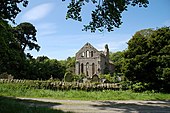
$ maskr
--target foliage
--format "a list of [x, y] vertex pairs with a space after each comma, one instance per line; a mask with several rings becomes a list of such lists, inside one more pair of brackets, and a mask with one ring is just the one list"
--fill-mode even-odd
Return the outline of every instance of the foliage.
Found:
[[15, 76], [19, 74], [21, 70], [22, 66], [23, 67], [25, 56], [24, 54], [20, 52], [21, 49], [17, 41], [15, 36], [14, 38], [13, 29], [6, 21], [0, 20], [0, 73], [6, 72]]
[[79, 75], [73, 74], [73, 77], [75, 82], [79, 82], [82, 83], [83, 82], [83, 78], [85, 78], [85, 74], [81, 74]]
[[68, 72], [75, 73], [75, 57], [68, 57], [65, 64], [66, 66], [66, 71]]
[[23, 53], [27, 46], [29, 49], [29, 50], [36, 49], [38, 52], [40, 48], [40, 46], [34, 42], [37, 42], [36, 35], [37, 30], [35, 28], [31, 23], [25, 22], [23, 23], [21, 23], [14, 28], [15, 30], [15, 37], [16, 37], [21, 48], [21, 50]]
[[[74, 90], [64, 90], [66, 91], [60, 90], [56, 90], [58, 91], [53, 90], [39, 89], [29, 88], [25, 88], [24, 85], [20, 84], [20, 85], [15, 84], [3, 83], [4, 84], [0, 84], [0, 94], [1, 96], [5, 96], [24, 97], [29, 97], [48, 98], [59, 99], [84, 100], [170, 100], [170, 94], [157, 93], [146, 91], [148, 92], [139, 93], [135, 93], [129, 90], [125, 91], [104, 90], [100, 91], [86, 91], [78, 90], [80, 91]], [[2, 105], [1, 103], [0, 105]], [[18, 113], [18, 111], [16, 112]], [[2, 103], [2, 100], [1, 101]]]
[[64, 81], [67, 82], [72, 82], [74, 79], [72, 73], [68, 72], [66, 72], [64, 76]]
[[[146, 6], [150, 3], [149, 2], [148, 0], [122, 0], [118, 1], [112, 0], [71, 0], [67, 8], [68, 8], [67, 15], [66, 14], [66, 19], [70, 18], [78, 21], [82, 21], [81, 13], [82, 9], [82, 7], [91, 1], [91, 2], [95, 7], [95, 8], [91, 13], [91, 20], [88, 25], [84, 25], [84, 29], [82, 29], [86, 31], [89, 30], [92, 32], [94, 32], [97, 30], [102, 31], [105, 29], [110, 32], [111, 31], [113, 31], [114, 27], [119, 28], [122, 23], [121, 20], [122, 16], [120, 15], [125, 11], [126, 11], [129, 5], [134, 6], [138, 5], [140, 7], [148, 7]], [[64, 0], [63, 0], [61, 1], [66, 1]]]
[[19, 4], [23, 4], [21, 5], [25, 7], [28, 5], [28, 0], [1, 0], [0, 3], [0, 13], [1, 11], [0, 16], [0, 20], [7, 20], [5, 19], [12, 21], [14, 24], [15, 20], [13, 19], [15, 19], [19, 12], [20, 14], [21, 10], [19, 6], [22, 6]]
[[37, 59], [34, 59], [28, 60], [28, 65], [27, 63], [28, 67], [25, 70], [26, 73], [27, 71], [26, 77], [23, 78], [28, 79], [33, 79], [31, 80], [39, 79], [46, 80], [51, 78], [52, 75], [53, 79], [58, 79], [62, 80], [64, 78], [65, 70], [66, 70], [65, 66], [62, 65], [58, 60], [52, 59], [48, 59], [48, 57], [43, 56], [41, 57], [37, 57]]
[[124, 56], [124, 51], [120, 52], [122, 51], [118, 51], [118, 52], [108, 54], [111, 56], [109, 56], [111, 61], [113, 62], [114, 66], [114, 70], [116, 74], [121, 73], [122, 73], [122, 71], [123, 65], [125, 60], [123, 54]]
[[139, 31], [134, 35], [132, 39], [129, 40], [128, 45], [128, 50], [125, 51], [125, 59], [126, 57], [124, 68], [125, 75], [127, 78], [135, 83], [140, 83], [140, 81], [143, 85], [145, 83], [149, 84], [148, 90], [152, 90], [163, 91], [170, 92], [170, 90], [168, 90], [168, 86], [170, 86], [169, 78], [170, 78], [169, 70], [170, 64], [170, 52], [169, 54], [170, 46], [170, 39], [169, 41], [170, 33], [170, 28], [168, 27], [164, 27], [156, 30], [148, 29], [140, 31]]
[[133, 84], [131, 89], [136, 92], [142, 92], [146, 91], [146, 90], [148, 86], [148, 84], [146, 83], [139, 82], [135, 84]]
[[37, 43], [36, 34], [37, 30], [36, 30], [35, 26], [30, 23], [27, 22], [21, 23], [15, 27], [13, 27], [7, 22], [10, 21], [15, 22], [15, 18], [20, 11], [21, 13], [20, 7], [18, 6], [22, 5], [26, 7], [28, 3], [28, 0], [3, 0], [1, 1], [0, 2], [0, 51], [0, 74], [6, 72], [19, 79], [49, 79], [52, 75], [54, 79], [55, 78], [62, 79], [64, 78], [64, 74], [66, 69], [64, 65], [60, 64], [60, 62], [56, 60], [51, 60], [47, 58], [41, 57], [43, 58], [39, 57], [37, 59], [33, 59], [30, 53], [25, 53], [25, 49], [28, 48], [31, 50], [35, 49], [35, 50], [39, 51], [40, 47]]
[[1, 74], [0, 75], [0, 79], [13, 79], [13, 76], [12, 76], [6, 72], [5, 72]]
[[0, 3], [0, 74], [6, 72], [10, 74], [16, 78], [29, 78], [28, 72], [30, 66], [27, 60], [27, 58], [31, 58], [31, 55], [28, 53], [26, 58], [26, 53], [25, 55], [24, 51], [27, 46], [31, 50], [35, 48], [37, 50], [39, 50], [40, 46], [39, 45], [35, 43], [37, 41], [35, 35], [36, 37], [36, 30], [34, 26], [30, 23], [22, 23], [17, 26], [18, 27], [13, 27], [7, 22], [9, 21], [13, 21], [11, 22], [15, 23], [15, 17], [22, 11], [20, 10], [21, 6], [22, 6], [26, 7], [28, 3], [28, 0], [1, 0]]
[[[0, 73], [6, 72], [10, 74], [16, 78], [29, 78], [30, 75], [28, 75], [30, 64], [29, 66], [29, 61], [27, 61], [26, 56], [24, 52], [24, 50], [27, 45], [31, 47], [29, 48], [32, 49], [35, 47], [33, 42], [30, 41], [30, 38], [34, 38], [34, 40], [36, 40], [35, 35], [35, 28], [32, 24], [28, 23], [24, 23], [20, 24], [22, 26], [27, 25], [31, 27], [25, 27], [26, 31], [23, 30], [21, 26], [20, 28], [19, 26], [20, 30], [10, 26], [6, 21], [1, 21], [0, 19], [0, 27], [1, 25], [0, 32]], [[27, 31], [30, 32], [30, 31], [33, 33], [28, 33], [26, 32]], [[22, 34], [16, 34], [20, 32]], [[33, 28], [33, 32], [32, 30]]]
[[[113, 84], [115, 83], [86, 83], [70, 82], [53, 81], [49, 80], [45, 81], [33, 80], [22, 80], [14, 79], [10, 80], [6, 79], [0, 79], [0, 83], [1, 85], [5, 84], [7, 89], [5, 89], [4, 90], [5, 91], [8, 89], [10, 89], [14, 86], [15, 88], [11, 90], [17, 90], [17, 93], [23, 93], [27, 90], [26, 89], [40, 89], [57, 90], [77, 90], [94, 91], [111, 90], [119, 90], [121, 87], [121, 85], [117, 83]], [[3, 89], [2, 91], [3, 93]]]
[[115, 72], [113, 75], [109, 74], [100, 74], [99, 77], [101, 79], [105, 79], [104, 83], [118, 83], [122, 81], [122, 80], [126, 80], [124, 78], [124, 76], [116, 74]]

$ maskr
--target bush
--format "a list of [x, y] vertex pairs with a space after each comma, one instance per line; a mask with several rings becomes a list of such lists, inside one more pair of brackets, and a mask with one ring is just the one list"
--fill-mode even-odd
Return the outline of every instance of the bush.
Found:
[[121, 88], [122, 90], [126, 90], [131, 89], [132, 82], [130, 81], [124, 81], [120, 82], [120, 83], [122, 87]]
[[146, 83], [139, 82], [132, 85], [132, 91], [139, 92], [143, 92], [147, 90], [148, 84]]
[[5, 73], [0, 74], [0, 79], [13, 79], [13, 76], [12, 75], [7, 73], [8, 72], [3, 72]]
[[64, 76], [64, 81], [67, 82], [72, 82], [74, 79], [72, 73], [68, 72], [66, 72]]

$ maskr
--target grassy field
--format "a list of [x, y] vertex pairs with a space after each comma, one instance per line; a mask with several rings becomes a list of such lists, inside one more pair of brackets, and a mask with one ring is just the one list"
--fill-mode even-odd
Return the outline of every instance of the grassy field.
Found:
[[48, 98], [61, 99], [80, 100], [170, 100], [170, 94], [157, 93], [151, 92], [135, 93], [131, 91], [116, 91], [110, 90], [96, 91], [92, 91], [86, 92], [88, 91], [84, 91], [78, 90], [80, 91], [75, 90], [71, 90], [65, 91], [57, 90], [57, 91], [41, 89], [37, 89], [25, 86], [21, 84], [5, 83], [1, 83], [0, 86], [0, 96], [20, 97], [24, 97], [39, 98]]
[[[135, 93], [131, 91], [115, 91], [111, 90], [95, 91], [88, 91], [90, 92], [79, 90], [63, 90], [65, 91], [57, 90], [53, 90], [37, 89], [32, 87], [28, 87], [27, 85], [21, 83], [15, 84], [17, 83], [0, 83], [0, 113], [65, 113], [64, 111], [55, 109], [55, 110], [50, 107], [51, 106], [52, 103], [35, 101], [21, 100], [14, 97], [21, 97], [40, 98], [51, 98], [58, 99], [81, 100], [170, 100], [170, 94], [157, 93], [151, 92]], [[49, 107], [37, 106], [32, 106], [32, 104], [38, 104], [36, 103], [43, 105], [48, 105]], [[57, 104], [61, 104], [59, 103], [54, 103]]]

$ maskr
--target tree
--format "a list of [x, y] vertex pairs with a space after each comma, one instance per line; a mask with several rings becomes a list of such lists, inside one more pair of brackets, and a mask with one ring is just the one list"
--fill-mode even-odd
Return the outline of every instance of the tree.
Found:
[[22, 66], [23, 62], [25, 58], [23, 53], [20, 52], [20, 47], [18, 45], [17, 41], [12, 32], [13, 30], [13, 29], [6, 21], [0, 20], [0, 73], [5, 72], [6, 72], [10, 74], [15, 75], [15, 78], [18, 73], [19, 75], [20, 69]]
[[[16, 27], [11, 27], [13, 26], [9, 25], [7, 21], [1, 20], [0, 21], [0, 73], [7, 72], [8, 74], [12, 74], [14, 77], [15, 78], [19, 78], [21, 79], [26, 78], [30, 78], [30, 75], [28, 74], [30, 70], [28, 69], [31, 69], [29, 63], [26, 58], [26, 56], [24, 52], [26, 46], [27, 46], [31, 49], [35, 48], [35, 49], [39, 50], [39, 48], [38, 44], [33, 43], [36, 41], [36, 36], [35, 38], [36, 32], [35, 28], [32, 24], [28, 23], [24, 24], [26, 23], [21, 24]], [[33, 72], [36, 72], [34, 69]]]
[[14, 19], [16, 18], [17, 14], [21, 12], [21, 8], [20, 10], [19, 5], [21, 2], [22, 4], [25, 8], [28, 4], [28, 0], [1, 0], [0, 3], [0, 20], [7, 20], [5, 19], [12, 21], [14, 23], [15, 23]]
[[170, 66], [170, 51], [169, 53], [170, 47], [170, 38], [169, 40], [170, 34], [170, 28], [168, 27], [165, 27], [155, 30], [148, 29], [139, 31], [129, 40], [128, 45], [128, 50], [125, 51], [125, 59], [126, 63], [124, 67], [125, 67], [125, 72], [124, 70], [125, 75], [127, 78], [135, 83], [139, 83], [140, 82], [144, 84], [146, 83], [149, 84], [149, 89], [154, 89], [160, 91], [161, 89], [164, 90], [168, 91], [166, 87], [170, 85], [169, 79], [170, 80], [169, 68]]
[[122, 70], [124, 59], [123, 53], [125, 52], [118, 51], [118, 52], [108, 54], [110, 55], [110, 58], [114, 65], [115, 69], [115, 73], [122, 73]]
[[[68, 18], [74, 19], [72, 20], [82, 21], [81, 13], [82, 9], [82, 8], [86, 3], [90, 3], [91, 2], [95, 7], [91, 14], [91, 20], [88, 25], [84, 25], [83, 31], [91, 30], [89, 31], [94, 32], [97, 30], [102, 31], [107, 28], [108, 32], [113, 31], [114, 27], [119, 28], [122, 23], [121, 18], [122, 17], [121, 15], [125, 10], [126, 12], [127, 8], [129, 5], [134, 6], [138, 5], [140, 7], [147, 7], [147, 6], [149, 3], [149, 1], [147, 0], [71, 0], [67, 8], [68, 8], [67, 15], [66, 14], [66, 19], [70, 19]], [[66, 0], [61, 0], [64, 1]]]
[[67, 72], [71, 72], [72, 74], [75, 73], [75, 57], [68, 57], [65, 63], [66, 66], [66, 70]]
[[21, 48], [21, 52], [25, 53], [24, 52], [27, 46], [29, 49], [29, 50], [36, 49], [38, 52], [40, 48], [40, 47], [37, 43], [36, 45], [37, 40], [36, 38], [36, 34], [37, 30], [35, 28], [31, 23], [26, 22], [22, 23], [16, 26], [15, 29], [15, 35], [17, 38], [19, 44]]
[[26, 66], [29, 68], [26, 68], [25, 72], [27, 72], [27, 73], [24, 79], [41, 79], [46, 80], [50, 79], [51, 75], [55, 80], [56, 78], [62, 80], [64, 77], [64, 75], [66, 71], [65, 65], [64, 67], [58, 60], [52, 59], [48, 59], [50, 58], [43, 56], [39, 56], [41, 57], [37, 57], [37, 59], [31, 59], [27, 60], [29, 64]]

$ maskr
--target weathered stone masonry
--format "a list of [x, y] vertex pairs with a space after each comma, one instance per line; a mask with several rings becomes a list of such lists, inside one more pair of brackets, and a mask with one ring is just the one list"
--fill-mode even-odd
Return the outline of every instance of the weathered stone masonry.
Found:
[[106, 69], [111, 73], [115, 72], [114, 71], [114, 68], [113, 64], [109, 59], [109, 49], [107, 43], [105, 46], [105, 50], [103, 51], [99, 51], [90, 44], [91, 43], [86, 43], [76, 54], [76, 61], [75, 72], [77, 75], [81, 74], [85, 74], [87, 78], [92, 78], [92, 76], [96, 74], [98, 75], [100, 74], [104, 74]]

